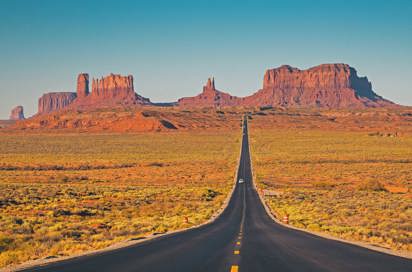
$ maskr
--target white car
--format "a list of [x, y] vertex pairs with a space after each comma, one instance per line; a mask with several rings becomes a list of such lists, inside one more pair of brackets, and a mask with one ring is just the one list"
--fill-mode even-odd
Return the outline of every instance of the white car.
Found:
[[239, 184], [244, 183], [244, 181], [241, 177], [239, 180]]

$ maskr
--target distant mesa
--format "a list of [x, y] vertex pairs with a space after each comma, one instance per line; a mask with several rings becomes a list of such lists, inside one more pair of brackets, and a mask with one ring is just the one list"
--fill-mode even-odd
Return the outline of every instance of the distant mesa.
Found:
[[98, 79], [93, 79], [92, 86], [92, 93], [91, 97], [95, 100], [119, 100], [127, 102], [135, 102], [136, 96], [134, 91], [133, 80], [133, 76], [129, 75], [130, 76], [125, 76], [110, 74], [109, 76]]
[[355, 69], [346, 64], [324, 64], [306, 70], [302, 70], [286, 65], [273, 69], [267, 70], [264, 76], [262, 89], [249, 96], [241, 98], [216, 90], [214, 83], [214, 79], [209, 79], [201, 94], [193, 97], [180, 98], [178, 101], [179, 106], [188, 107], [208, 107], [241, 106], [247, 107], [268, 106], [291, 108], [357, 108], [391, 106], [395, 106], [396, 104], [379, 96], [372, 90], [372, 86], [366, 77], [359, 77]]
[[306, 70], [302, 70], [286, 65], [273, 69], [267, 70], [264, 75], [262, 87], [250, 96], [242, 97], [237, 97], [223, 91], [216, 89], [214, 78], [209, 78], [201, 93], [195, 96], [181, 98], [175, 103], [153, 103], [147, 98], [141, 96], [135, 93], [133, 75], [124, 76], [116, 74], [111, 74], [105, 77], [91, 80], [91, 92], [89, 88], [90, 82], [88, 73], [78, 74], [76, 92], [56, 92], [44, 94], [39, 100], [38, 114], [44, 114], [68, 108], [85, 110], [101, 107], [140, 105], [165, 106], [179, 106], [184, 108], [219, 107], [250, 107], [269, 106], [289, 108], [354, 108], [377, 107], [392, 107], [397, 105], [392, 102], [381, 97], [374, 92], [371, 84], [366, 77], [359, 77], [355, 69], [346, 64], [323, 64]]
[[107, 76], [100, 79], [93, 79], [92, 84], [92, 93], [89, 92], [89, 75], [86, 73], [80, 73], [77, 78], [77, 88], [76, 92], [60, 92], [46, 93], [39, 99], [38, 114], [48, 113], [68, 108], [80, 108], [82, 107], [91, 108], [103, 106], [128, 105], [143, 104], [151, 104], [150, 100], [141, 96], [136, 94], [134, 90], [133, 80], [133, 76], [124, 76], [113, 74]]
[[[399, 105], [383, 98], [374, 92], [372, 85], [366, 77], [359, 77], [355, 69], [346, 64], [324, 64], [304, 70], [285, 65], [267, 70], [264, 75], [261, 89], [246, 97], [238, 97], [217, 89], [214, 77], [209, 77], [200, 94], [192, 97], [182, 97], [177, 102], [165, 103], [152, 103], [149, 99], [136, 94], [134, 86], [134, 80], [132, 75], [125, 76], [117, 74], [113, 74], [97, 79], [91, 79], [87, 73], [82, 73], [77, 76], [76, 92], [53, 92], [44, 94], [39, 100], [38, 107], [38, 115], [20, 122], [10, 120], [0, 123], [0, 127], [8, 127], [12, 125], [17, 129], [68, 129], [94, 131], [136, 132], [181, 129], [198, 126], [204, 128], [214, 126], [212, 119], [208, 119], [208, 124], [197, 124], [197, 121], [188, 125], [187, 120], [179, 120], [180, 116], [188, 116], [196, 120], [196, 110], [191, 112], [190, 108], [212, 108], [235, 107], [244, 108], [261, 107], [328, 109], [334, 109], [380, 107], [398, 107]], [[179, 114], [172, 110], [170, 115], [162, 113], [156, 113], [155, 107], [173, 107], [177, 110], [185, 109]], [[10, 119], [24, 119], [23, 108], [16, 107], [11, 114]], [[152, 106], [144, 108], [140, 106]]]
[[396, 105], [378, 95], [372, 90], [372, 86], [366, 77], [358, 77], [357, 73], [355, 69], [346, 64], [324, 64], [306, 70], [302, 70], [286, 65], [273, 69], [267, 70], [264, 76], [263, 85], [262, 89], [250, 96], [243, 98], [243, 105], [247, 106], [264, 105], [290, 107], [345, 108], [355, 108], [372, 107], [391, 106]]
[[104, 77], [100, 79], [93, 79], [92, 86], [91, 101], [103, 101], [112, 103], [129, 104], [150, 104], [150, 100], [141, 96], [137, 95], [134, 90], [134, 84], [132, 75], [124, 76], [112, 74], [108, 76]]
[[24, 115], [24, 111], [23, 106], [15, 106], [11, 111], [10, 118], [8, 119], [15, 121], [19, 120], [23, 120], [25, 119]]
[[231, 95], [225, 92], [220, 91], [215, 88], [215, 83], [214, 78], [209, 78], [206, 84], [203, 88], [203, 92], [197, 96], [191, 97], [185, 97], [178, 100], [178, 105], [184, 107], [215, 107], [236, 106], [240, 104], [240, 98]]

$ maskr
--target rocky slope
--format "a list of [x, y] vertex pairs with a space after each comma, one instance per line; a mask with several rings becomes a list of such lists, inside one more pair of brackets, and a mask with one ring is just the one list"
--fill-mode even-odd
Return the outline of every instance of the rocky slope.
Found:
[[9, 120], [23, 120], [25, 119], [24, 115], [24, 111], [23, 106], [16, 106], [16, 107], [12, 109]]
[[137, 105], [128, 107], [119, 106], [115, 107], [98, 108], [85, 111], [81, 110], [66, 110], [38, 115], [20, 122], [16, 122], [12, 127], [13, 131], [31, 132], [29, 131], [48, 132], [54, 133], [58, 131], [65, 132], [140, 132], [158, 131], [171, 132], [178, 130], [219, 129], [238, 129], [240, 120], [242, 115], [242, 111], [236, 111], [230, 108], [230, 112], [217, 111], [211, 108], [207, 110], [202, 109], [184, 110], [174, 107], [167, 107], [149, 106], [141, 107]]
[[209, 78], [206, 84], [203, 88], [203, 92], [195, 97], [185, 97], [178, 100], [178, 105], [184, 107], [211, 107], [232, 106], [237, 106], [241, 102], [240, 98], [231, 95], [225, 92], [220, 91], [215, 88], [214, 78]]
[[107, 110], [83, 112], [68, 111], [64, 111], [47, 114], [38, 115], [23, 122], [17, 123], [14, 128], [28, 130], [36, 130], [45, 131], [50, 130], [77, 131], [100, 132], [104, 131], [107, 132], [135, 132], [156, 131], [167, 130], [170, 128], [165, 125], [165, 121], [157, 118], [145, 117], [140, 111], [132, 112], [124, 111], [121, 109], [107, 109]]

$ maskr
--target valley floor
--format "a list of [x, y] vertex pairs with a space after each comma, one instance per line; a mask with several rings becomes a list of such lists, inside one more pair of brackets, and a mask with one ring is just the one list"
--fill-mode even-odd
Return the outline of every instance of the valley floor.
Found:
[[394, 137], [366, 131], [338, 131], [325, 128], [278, 128], [270, 127], [271, 120], [255, 117], [250, 123], [250, 141], [255, 178], [258, 187], [264, 195], [267, 203], [280, 219], [287, 215], [291, 225], [305, 229], [329, 234], [341, 238], [354, 241], [360, 241], [399, 251], [412, 251], [412, 211], [411, 207], [412, 193], [412, 136], [407, 134], [400, 137]]
[[[158, 112], [147, 110], [139, 114], [145, 117], [169, 121], [175, 125], [175, 129], [119, 134], [114, 126], [109, 134], [96, 129], [95, 134], [83, 129], [53, 128], [3, 130], [0, 136], [0, 268], [35, 259], [67, 256], [95, 249], [100, 249], [119, 242], [190, 227], [206, 222], [221, 206], [232, 188], [241, 139], [240, 130], [241, 111], [232, 109], [216, 109], [195, 110], [164, 109]], [[279, 218], [288, 215], [290, 224], [301, 228], [330, 234], [347, 240], [360, 241], [400, 251], [412, 251], [412, 205], [412, 113], [410, 109], [400, 110], [377, 109], [356, 111], [321, 111], [276, 109], [268, 108], [250, 109], [249, 135], [256, 184], [265, 196], [265, 200]], [[110, 125], [118, 124], [120, 115], [133, 116], [137, 113], [113, 112], [97, 112], [98, 120], [110, 119]]]
[[240, 142], [240, 131], [208, 132], [190, 132], [127, 134], [37, 134], [0, 135], [0, 267], [6, 266], [40, 258], [66, 256], [90, 250], [106, 247], [117, 242], [129, 239], [139, 239], [155, 233], [162, 233], [193, 226], [207, 221], [222, 205], [232, 187]]

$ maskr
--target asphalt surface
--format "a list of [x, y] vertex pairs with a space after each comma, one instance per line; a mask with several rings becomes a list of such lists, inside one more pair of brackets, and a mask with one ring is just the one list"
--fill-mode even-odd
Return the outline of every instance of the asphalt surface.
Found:
[[144, 272], [173, 271], [177, 272], [228, 271], [254, 272], [265, 271], [403, 271], [412, 271], [412, 260], [393, 256], [348, 244], [323, 238], [303, 232], [287, 228], [274, 222], [267, 214], [253, 186], [250, 161], [247, 124], [245, 123], [243, 130], [242, 150], [238, 173], [238, 177], [244, 179], [244, 183], [237, 183], [232, 197], [227, 208], [216, 221], [208, 225], [182, 233], [173, 234], [140, 244], [94, 255], [81, 257], [32, 269], [27, 271], [138, 271]]

